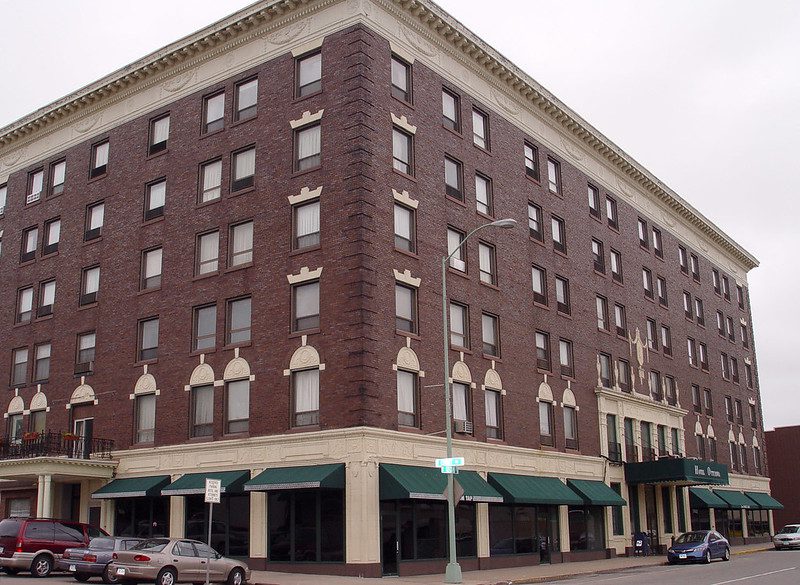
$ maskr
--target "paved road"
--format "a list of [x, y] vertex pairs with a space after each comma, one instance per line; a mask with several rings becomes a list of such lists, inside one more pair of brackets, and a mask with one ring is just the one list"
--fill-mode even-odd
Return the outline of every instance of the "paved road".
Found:
[[716, 560], [709, 565], [698, 564], [673, 566], [659, 566], [631, 569], [620, 573], [587, 575], [559, 581], [557, 583], [575, 585], [593, 585], [597, 584], [612, 585], [686, 585], [797, 585], [800, 581], [800, 551], [778, 551], [770, 550], [761, 552], [734, 556], [730, 562]]

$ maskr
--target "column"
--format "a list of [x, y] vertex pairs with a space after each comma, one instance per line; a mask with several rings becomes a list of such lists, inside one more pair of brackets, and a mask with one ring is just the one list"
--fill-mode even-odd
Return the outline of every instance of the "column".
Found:
[[768, 510], [768, 517], [769, 533], [771, 537], [774, 536], [775, 532], [774, 522], [773, 515], [773, 510], [769, 509], [771, 510]]
[[672, 522], [673, 530], [673, 534], [677, 535], [680, 533], [678, 517], [679, 515], [678, 507], [677, 490], [682, 489], [675, 486], [668, 486], [668, 496], [670, 500], [671, 504]]
[[716, 530], [716, 528], [715, 509], [711, 508], [709, 508], [710, 528], [712, 530]]
[[657, 485], [654, 487], [655, 499], [655, 504], [657, 524], [657, 529], [659, 541], [657, 543], [653, 543], [654, 546], [664, 543], [665, 527], [665, 522], [663, 504], [662, 486]]
[[644, 491], [645, 487], [644, 484], [639, 484], [635, 486], [635, 491], [638, 502], [639, 525], [642, 532], [646, 532], [647, 530], [646, 500], [644, 496]]
[[169, 536], [172, 538], [185, 538], [185, 496], [170, 496], [170, 532]]
[[686, 528], [688, 532], [694, 529], [692, 525], [691, 509], [689, 493], [688, 490], [690, 488], [682, 487], [678, 488], [679, 489], [683, 490], [684, 494], [683, 502], [684, 508], [684, 516], [686, 523]]
[[563, 553], [571, 551], [570, 544], [569, 519], [568, 506], [564, 505], [559, 505], [559, 536], [561, 552]]
[[[267, 492], [254, 491], [250, 493], [250, 546], [249, 555], [251, 559], [262, 559], [266, 560], [267, 552], [267, 537], [266, 533], [267, 529], [266, 517], [267, 511]], [[253, 473], [251, 477], [255, 477], [258, 473]]]
[[345, 519], [345, 532], [346, 564], [379, 564], [381, 560], [380, 539], [380, 512], [378, 466], [375, 462], [358, 459], [346, 463], [345, 502], [345, 508], [348, 512]]
[[489, 518], [489, 503], [476, 503], [476, 520], [477, 554], [478, 558], [485, 558], [490, 556]]
[[745, 540], [749, 537], [749, 528], [746, 515], [746, 510], [741, 508], [742, 530], [742, 535]]
[[36, 517], [40, 518], [44, 516], [43, 511], [44, 499], [45, 479], [45, 475], [39, 475], [37, 483], [37, 500]]
[[48, 474], [43, 476], [43, 485], [44, 483], [43, 492], [42, 517], [49, 518], [53, 518], [53, 492], [54, 488], [51, 475]]
[[100, 513], [100, 527], [110, 534], [114, 535], [115, 523], [115, 500], [109, 498], [101, 500]]
[[85, 523], [89, 523], [89, 510], [91, 486], [91, 480], [81, 480], [80, 484], [79, 513], [79, 521]]

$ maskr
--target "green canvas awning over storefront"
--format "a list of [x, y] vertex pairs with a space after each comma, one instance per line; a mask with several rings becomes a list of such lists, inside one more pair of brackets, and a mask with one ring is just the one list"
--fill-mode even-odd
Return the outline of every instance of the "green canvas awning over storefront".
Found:
[[115, 479], [96, 491], [90, 496], [94, 499], [106, 499], [119, 498], [138, 497], [159, 496], [162, 489], [170, 483], [170, 475], [160, 475], [158, 476], [151, 476], [120, 479]]
[[[437, 468], [433, 468], [392, 464], [381, 464], [379, 473], [380, 495], [380, 500], [415, 499], [427, 499], [442, 500], [446, 499], [447, 476]], [[463, 492], [462, 500], [480, 502], [502, 502], [504, 497], [485, 481], [477, 472], [463, 470], [453, 476]]]
[[690, 504], [690, 508], [701, 509], [707, 508], [720, 509], [726, 509], [729, 507], [727, 503], [710, 490], [703, 488], [689, 488]]
[[583, 499], [584, 503], [589, 505], [606, 506], [626, 506], [626, 501], [609, 486], [602, 481], [588, 480], [579, 480], [567, 479], [567, 485]]
[[495, 473], [489, 473], [487, 482], [502, 494], [506, 503], [556, 505], [584, 505], [584, 500], [557, 478]]
[[740, 491], [717, 489], [713, 492], [728, 504], [726, 507], [737, 509], [743, 508], [744, 509], [754, 509], [758, 507], [753, 500], [749, 499], [745, 494]]
[[784, 507], [780, 502], [768, 494], [760, 492], [754, 492], [744, 491], [745, 495], [757, 504], [758, 508], [767, 510], [774, 509], [783, 509]]
[[274, 468], [265, 470], [244, 484], [244, 490], [249, 491], [261, 491], [318, 488], [328, 488], [343, 489], [345, 480], [344, 464], [324, 464], [307, 466]]
[[725, 485], [729, 483], [728, 469], [726, 465], [708, 461], [680, 458], [662, 458], [655, 461], [649, 461], [625, 464], [625, 479], [630, 484], [662, 484], [666, 483], [683, 486], [703, 484]]
[[242, 492], [244, 483], [248, 480], [250, 474], [249, 470], [243, 470], [239, 471], [216, 472], [194, 473], [184, 475], [161, 490], [161, 494], [167, 496], [200, 495], [205, 495], [205, 478], [221, 480], [221, 493], [229, 494]]

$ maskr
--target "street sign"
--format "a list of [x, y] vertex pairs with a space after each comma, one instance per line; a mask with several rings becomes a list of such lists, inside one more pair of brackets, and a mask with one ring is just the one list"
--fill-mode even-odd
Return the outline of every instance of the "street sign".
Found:
[[452, 466], [441, 466], [441, 473], [448, 474], [458, 474], [458, 467]]
[[206, 478], [205, 483], [205, 503], [220, 503], [221, 489], [221, 480], [217, 479], [212, 479]]
[[435, 460], [435, 467], [457, 467], [465, 465], [465, 459], [462, 457], [451, 457], [449, 458], [441, 458]]

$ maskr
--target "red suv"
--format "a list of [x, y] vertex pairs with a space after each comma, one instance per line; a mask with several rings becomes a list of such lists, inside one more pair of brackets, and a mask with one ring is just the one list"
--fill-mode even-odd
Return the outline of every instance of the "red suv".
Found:
[[30, 571], [34, 577], [47, 577], [54, 567], [56, 558], [60, 558], [66, 548], [83, 546], [87, 546], [91, 538], [108, 534], [103, 531], [83, 523], [62, 520], [22, 518], [10, 518], [0, 520], [0, 566], [7, 574], [15, 574], [20, 571]]

